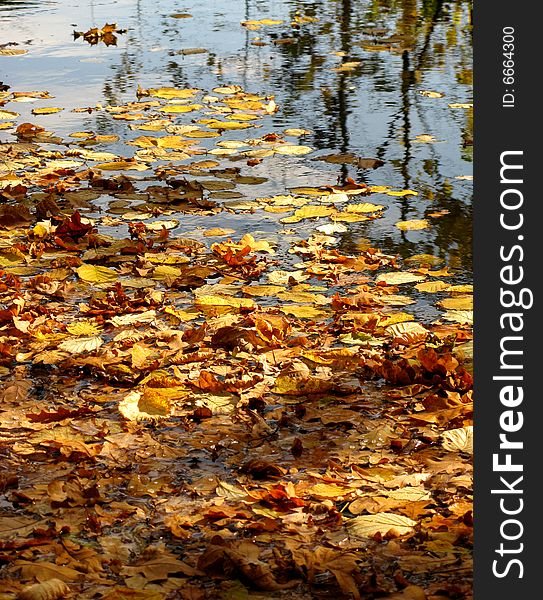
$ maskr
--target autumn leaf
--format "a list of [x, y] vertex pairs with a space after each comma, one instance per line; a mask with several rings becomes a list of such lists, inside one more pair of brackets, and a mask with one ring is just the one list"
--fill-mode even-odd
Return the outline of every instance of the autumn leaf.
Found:
[[73, 354], [79, 354], [96, 350], [104, 343], [103, 339], [99, 336], [88, 336], [86, 337], [79, 337], [66, 340], [62, 342], [58, 345], [58, 349]]
[[379, 275], [376, 279], [376, 283], [380, 284], [384, 284], [392, 286], [418, 282], [423, 281], [425, 277], [411, 272], [400, 271], [396, 272], [392, 272]]
[[53, 578], [47, 581], [27, 586], [21, 590], [18, 596], [18, 600], [56, 600], [62, 598], [71, 592], [70, 588], [60, 579]]
[[80, 278], [88, 283], [105, 284], [112, 284], [117, 280], [118, 276], [117, 272], [107, 267], [99, 266], [88, 264], [84, 264], [77, 268], [77, 273]]
[[362, 515], [347, 521], [346, 526], [350, 534], [364, 538], [370, 538], [378, 533], [384, 536], [392, 534], [395, 536], [400, 536], [410, 532], [417, 522], [402, 515], [384, 512], [371, 515]]
[[443, 439], [443, 447], [447, 450], [452, 451], [465, 452], [471, 454], [473, 453], [473, 426], [462, 428], [445, 431], [442, 435]]

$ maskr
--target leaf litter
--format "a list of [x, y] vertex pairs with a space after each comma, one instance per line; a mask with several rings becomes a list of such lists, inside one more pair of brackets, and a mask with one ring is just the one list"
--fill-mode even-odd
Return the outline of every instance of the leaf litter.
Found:
[[[266, 197], [236, 189], [260, 185], [267, 179], [249, 175], [250, 161], [297, 161], [314, 151], [308, 144], [286, 141], [280, 133], [266, 133], [270, 116], [281, 110], [272, 97], [227, 84], [207, 92], [198, 88], [136, 88], [132, 103], [85, 109], [102, 112], [144, 134], [131, 140], [123, 155], [100, 150], [119, 137], [77, 131], [66, 141], [37, 124], [15, 122], [14, 140], [1, 144], [0, 367], [4, 381], [0, 397], [0, 443], [5, 458], [0, 475], [0, 487], [6, 498], [0, 517], [0, 542], [6, 587], [20, 598], [90, 597], [160, 599], [229, 597], [307, 597], [314, 590], [339, 597], [425, 598], [448, 589], [458, 597], [457, 579], [471, 573], [472, 393], [469, 346], [472, 338], [470, 289], [441, 282], [449, 273], [428, 254], [404, 261], [370, 245], [351, 253], [337, 249], [333, 236], [348, 231], [351, 223], [380, 219], [386, 206], [365, 197], [377, 194], [404, 197], [419, 193], [349, 180], [310, 187], [295, 184], [281, 196]], [[275, 237], [207, 224], [215, 214], [278, 213], [277, 226], [301, 223], [305, 228], [288, 243], [287, 261]], [[429, 324], [402, 310], [416, 293], [435, 294], [440, 317]], [[316, 160], [376, 170], [382, 161], [332, 153]], [[110, 25], [76, 35], [89, 43], [112, 45], [121, 30]], [[201, 222], [201, 235], [188, 236], [179, 219], [188, 214]], [[251, 31], [281, 25], [281, 20], [261, 19], [240, 24]], [[402, 231], [426, 229], [427, 219], [397, 222]], [[311, 132], [292, 127], [283, 134], [302, 138]], [[59, 114], [60, 108], [40, 107], [33, 114]], [[315, 22], [298, 14], [291, 26]], [[18, 112], [5, 109], [0, 117], [17, 120]], [[230, 132], [251, 132], [242, 139], [227, 139]], [[8, 93], [3, 100], [16, 103], [22, 93]], [[107, 198], [104, 212], [95, 211], [98, 198]], [[47, 92], [29, 94], [30, 98], [49, 99]], [[189, 13], [174, 13], [171, 18], [190, 19]]]

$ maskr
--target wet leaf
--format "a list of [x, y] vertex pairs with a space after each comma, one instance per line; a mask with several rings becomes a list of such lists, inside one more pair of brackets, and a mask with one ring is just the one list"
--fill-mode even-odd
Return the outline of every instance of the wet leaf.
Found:
[[283, 145], [275, 146], [273, 150], [275, 153], [283, 155], [291, 155], [298, 156], [307, 154], [313, 152], [312, 148], [308, 146], [298, 145], [285, 144]]
[[82, 280], [90, 283], [103, 284], [112, 284], [118, 279], [118, 275], [116, 271], [107, 267], [99, 266], [88, 264], [84, 264], [77, 268], [77, 274]]
[[441, 92], [437, 92], [428, 90], [422, 90], [418, 92], [423, 96], [431, 98], [441, 98], [445, 96], [445, 94]]
[[376, 279], [376, 283], [381, 284], [385, 284], [390, 286], [395, 285], [401, 285], [410, 283], [414, 283], [424, 281], [425, 277], [411, 272], [405, 271], [399, 271], [395, 272], [392, 272], [379, 275]]
[[462, 296], [447, 298], [439, 302], [438, 305], [443, 308], [447, 310], [461, 310], [461, 311], [473, 309], [473, 296], [469, 295], [470, 296]]
[[409, 533], [417, 522], [402, 515], [384, 512], [371, 515], [362, 515], [347, 521], [346, 526], [350, 534], [364, 538], [370, 538], [378, 533], [384, 536], [391, 533], [395, 536], [400, 536]]
[[403, 231], [409, 231], [427, 229], [430, 225], [429, 221], [425, 219], [417, 220], [400, 221], [395, 224], [397, 228]]
[[41, 108], [36, 108], [31, 111], [33, 115], [43, 115], [54, 114], [59, 112], [63, 110], [63, 108], [53, 107], [45, 107]]

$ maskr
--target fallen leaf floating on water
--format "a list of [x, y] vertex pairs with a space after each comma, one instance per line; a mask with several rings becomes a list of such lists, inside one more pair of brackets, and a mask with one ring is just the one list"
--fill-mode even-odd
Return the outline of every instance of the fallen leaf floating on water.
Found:
[[0, 48], [0, 56], [20, 56], [28, 53], [28, 50], [24, 49], [12, 48]]
[[106, 24], [101, 28], [92, 28], [85, 32], [74, 31], [73, 33], [74, 41], [81, 37], [91, 45], [96, 45], [100, 42], [104, 43], [107, 46], [116, 46], [117, 42], [117, 34], [121, 34], [126, 33], [126, 30], [118, 29], [117, 28], [116, 24]]
[[418, 275], [415, 273], [403, 271], [399, 271], [397, 272], [392, 272], [379, 275], [375, 280], [377, 284], [394, 285], [400, 285], [421, 282], [426, 278], [422, 275]]
[[433, 135], [427, 134], [419, 134], [421, 135], [417, 135], [414, 139], [413, 142], [418, 143], [434, 143], [438, 141]]
[[244, 27], [250, 30], [259, 30], [263, 26], [271, 26], [283, 24], [284, 22], [283, 20], [271, 19], [264, 18], [259, 20], [252, 20], [242, 21], [241, 24]]
[[32, 114], [37, 115], [45, 115], [54, 114], [62, 111], [63, 109], [64, 108], [52, 107], [44, 107], [42, 108], [36, 108], [32, 110]]
[[0, 119], [11, 119], [19, 116], [19, 113], [12, 111], [1, 109], [0, 110]]
[[431, 98], [441, 98], [445, 96], [445, 94], [441, 92], [439, 92], [428, 90], [422, 90], [418, 92], [423, 96]]
[[400, 221], [394, 224], [397, 228], [403, 231], [410, 231], [421, 230], [429, 228], [430, 224], [428, 220], [424, 219], [420, 219], [418, 220], [414, 220]]

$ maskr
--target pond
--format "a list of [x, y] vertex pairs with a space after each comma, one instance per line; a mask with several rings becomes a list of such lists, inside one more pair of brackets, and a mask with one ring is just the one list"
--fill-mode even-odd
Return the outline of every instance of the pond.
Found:
[[[0, 25], [4, 33], [2, 48], [28, 51], [19, 55], [0, 56], [0, 80], [12, 90], [47, 90], [55, 99], [17, 104], [18, 122], [33, 122], [65, 139], [75, 131], [117, 134], [121, 139], [106, 150], [130, 157], [137, 149], [124, 143], [142, 134], [103, 110], [72, 112], [75, 108], [117, 105], [135, 101], [137, 88], [194, 87], [210, 93], [215, 86], [238, 85], [248, 92], [273, 96], [280, 109], [267, 118], [260, 130], [229, 131], [229, 139], [241, 140], [294, 127], [310, 130], [299, 142], [315, 150], [304, 156], [273, 156], [241, 173], [267, 179], [258, 185], [238, 186], [245, 199], [288, 193], [290, 187], [344, 184], [348, 178], [374, 186], [388, 186], [394, 190], [413, 190], [417, 195], [396, 196], [373, 194], [370, 201], [386, 206], [382, 219], [351, 223], [338, 235], [338, 250], [351, 253], [369, 243], [389, 253], [407, 257], [418, 254], [438, 255], [461, 283], [471, 281], [472, 109], [471, 2], [359, 0], [195, 2], [191, 0], [28, 1], [0, 1]], [[313, 231], [314, 221], [302, 221], [285, 230], [279, 220], [282, 215], [259, 211], [248, 214], [222, 213], [204, 218], [185, 215], [176, 234], [193, 234], [203, 227], [230, 227], [240, 234], [250, 232], [274, 241], [286, 252], [294, 237], [306, 238]], [[72, 34], [113, 23], [126, 32], [116, 35], [115, 45], [91, 44]], [[384, 164], [374, 170], [356, 161], [339, 163], [314, 160], [332, 154], [378, 159]], [[428, 218], [430, 226], [423, 230], [403, 231], [395, 226], [395, 222]], [[55, 105], [64, 109], [54, 115], [33, 115], [32, 108]], [[426, 316], [435, 318], [438, 312], [422, 299], [419, 308]], [[0, 131], [0, 141], [13, 140], [13, 130]], [[269, 23], [241, 26], [241, 22], [269, 19]], [[202, 148], [213, 149], [215, 140], [202, 139]], [[223, 167], [232, 164], [226, 156], [220, 159]], [[182, 122], [191, 123], [190, 113]]]
[[0, 0], [0, 487], [1, 597], [146, 598], [150, 600], [370, 598], [471, 598], [473, 405], [472, 390], [472, 71], [471, 2], [430, 0], [40, 0]]

